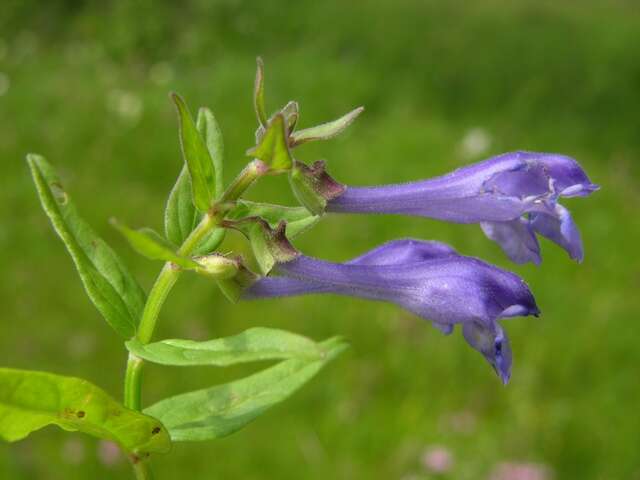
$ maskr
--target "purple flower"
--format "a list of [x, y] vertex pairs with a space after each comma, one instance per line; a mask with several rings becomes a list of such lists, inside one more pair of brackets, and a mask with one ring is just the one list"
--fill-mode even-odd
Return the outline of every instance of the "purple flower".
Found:
[[574, 159], [563, 155], [527, 152], [516, 152], [505, 154], [462, 168], [443, 176], [416, 182], [375, 187], [346, 187], [340, 195], [328, 200], [326, 208], [329, 212], [402, 214], [427, 217], [460, 223], [479, 223], [487, 236], [498, 243], [512, 260], [517, 263], [540, 262], [539, 245], [535, 234], [539, 233], [564, 248], [574, 260], [581, 261], [583, 257], [582, 242], [577, 228], [568, 211], [557, 202], [560, 197], [586, 196], [600, 187], [591, 182], [584, 171]]
[[265, 298], [320, 293], [332, 293], [390, 302], [431, 321], [435, 326], [446, 334], [452, 333], [455, 324], [462, 324], [463, 336], [472, 347], [481, 352], [505, 383], [510, 379], [511, 353], [507, 336], [497, 321], [502, 318], [539, 314], [534, 298], [524, 281], [516, 275], [474, 258], [462, 256], [450, 247], [439, 242], [404, 239], [386, 243], [346, 263], [332, 263], [301, 255], [276, 266], [276, 272], [283, 277], [267, 277], [260, 279], [245, 291], [244, 298]]

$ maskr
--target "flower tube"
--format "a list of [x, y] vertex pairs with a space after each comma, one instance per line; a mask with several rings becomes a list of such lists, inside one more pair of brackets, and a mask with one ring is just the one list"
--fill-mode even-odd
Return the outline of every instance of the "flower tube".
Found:
[[583, 260], [583, 248], [579, 232], [568, 211], [557, 202], [560, 197], [575, 197], [588, 195], [600, 187], [591, 182], [582, 168], [574, 159], [563, 155], [528, 152], [515, 152], [503, 154], [457, 170], [447, 175], [417, 182], [371, 187], [345, 187], [342, 192], [327, 201], [326, 211], [341, 213], [367, 213], [398, 214], [427, 217], [458, 223], [479, 223], [487, 236], [498, 243], [515, 263], [541, 263], [540, 251], [536, 233], [543, 235], [564, 248], [573, 260]]
[[464, 337], [470, 345], [480, 352], [494, 368], [504, 383], [509, 380], [511, 368], [511, 356], [508, 338], [496, 320], [517, 316], [538, 315], [539, 311], [528, 287], [518, 276], [474, 258], [462, 256], [449, 246], [441, 243], [404, 239], [386, 243], [346, 263], [332, 263], [302, 255], [277, 265], [274, 270], [283, 277], [266, 277], [257, 281], [244, 292], [244, 298], [264, 298], [319, 293], [331, 293], [389, 302], [428, 320], [446, 334], [451, 333], [455, 324], [462, 324]]

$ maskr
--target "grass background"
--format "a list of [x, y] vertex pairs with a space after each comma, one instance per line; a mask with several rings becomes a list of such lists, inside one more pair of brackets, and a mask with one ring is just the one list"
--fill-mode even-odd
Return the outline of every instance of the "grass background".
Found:
[[[523, 275], [533, 289], [544, 316], [506, 321], [515, 354], [512, 383], [504, 389], [483, 359], [456, 334], [446, 338], [423, 322], [392, 306], [336, 297], [315, 297], [230, 305], [206, 279], [184, 276], [162, 314], [157, 337], [207, 338], [232, 334], [256, 325], [287, 328], [318, 339], [342, 333], [353, 347], [298, 394], [237, 434], [216, 442], [176, 445], [172, 454], [155, 460], [157, 478], [335, 479], [434, 479], [421, 460], [426, 447], [440, 444], [452, 453], [455, 465], [441, 478], [486, 479], [501, 461], [545, 463], [558, 479], [640, 479], [639, 351], [638, 336], [640, 153], [640, 11], [635, 1], [417, 1], [269, 1], [101, 2], [4, 0], [0, 5], [0, 303], [3, 307], [0, 335], [0, 364], [86, 377], [119, 396], [125, 360], [124, 348], [84, 295], [69, 258], [38, 205], [23, 156], [31, 150], [43, 154], [58, 168], [82, 214], [122, 255], [146, 287], [160, 267], [135, 255], [106, 223], [110, 216], [161, 230], [164, 200], [181, 166], [175, 115], [166, 92], [179, 91], [192, 106], [209, 105], [219, 118], [225, 136], [227, 181], [242, 167], [255, 125], [251, 104], [255, 55], [262, 54], [266, 63], [268, 108], [274, 110], [292, 98], [301, 102], [301, 127], [331, 119], [362, 103], [368, 110], [342, 137], [297, 150], [300, 160], [327, 159], [333, 176], [348, 184], [388, 183], [433, 176], [487, 156], [515, 149], [561, 152], [576, 157], [602, 189], [590, 198], [566, 201], [582, 231], [587, 257], [582, 265], [573, 264], [560, 249], [543, 240], [543, 266], [513, 266], [476, 226], [449, 225], [419, 218], [330, 216], [296, 243], [307, 254], [340, 261], [393, 238], [409, 236], [447, 241], [465, 254], [478, 256]], [[49, 428], [16, 445], [0, 445], [0, 479], [129, 478], [129, 466], [93, 439]], [[151, 366], [145, 371], [145, 402], [235, 378], [257, 367], [183, 370]], [[268, 178], [249, 197], [294, 203], [284, 178]], [[484, 151], [463, 148], [472, 131], [488, 140]], [[242, 248], [240, 239], [232, 236], [228, 248]]]

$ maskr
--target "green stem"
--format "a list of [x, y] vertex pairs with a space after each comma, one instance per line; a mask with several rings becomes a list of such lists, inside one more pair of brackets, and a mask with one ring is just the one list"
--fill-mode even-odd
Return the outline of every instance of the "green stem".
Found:
[[[137, 338], [141, 343], [146, 344], [151, 340], [160, 311], [167, 297], [180, 275], [181, 271], [168, 261], [163, 267], [154, 284], [147, 299], [137, 333]], [[141, 410], [141, 386], [143, 361], [130, 353], [125, 376], [125, 389], [124, 398], [125, 406], [137, 410]], [[207, 214], [184, 242], [177, 253], [185, 256], [190, 254], [209, 231], [216, 227], [219, 220]]]
[[133, 468], [135, 473], [136, 480], [153, 480], [154, 476], [152, 471], [150, 467], [150, 463], [148, 459], [139, 459], [137, 458], [132, 461]]
[[[257, 179], [268, 171], [268, 167], [262, 162], [258, 160], [254, 160], [243, 170], [224, 193], [218, 203], [207, 213], [178, 250], [178, 254], [182, 256], [188, 256], [208, 233], [219, 225], [224, 215], [216, 206], [237, 200]], [[149, 343], [152, 337], [160, 311], [167, 297], [180, 275], [181, 270], [168, 261], [163, 267], [156, 280], [148, 296], [137, 331], [137, 339], [144, 344]], [[144, 361], [133, 354], [129, 354], [125, 376], [124, 387], [124, 403], [126, 407], [140, 412], [142, 405], [141, 384]], [[138, 459], [132, 463], [137, 480], [152, 480], [153, 476], [150, 466], [149, 459]]]
[[249, 163], [232, 182], [222, 196], [219, 203], [232, 202], [236, 200], [259, 178], [264, 175], [269, 171], [269, 167], [263, 162], [256, 159]]

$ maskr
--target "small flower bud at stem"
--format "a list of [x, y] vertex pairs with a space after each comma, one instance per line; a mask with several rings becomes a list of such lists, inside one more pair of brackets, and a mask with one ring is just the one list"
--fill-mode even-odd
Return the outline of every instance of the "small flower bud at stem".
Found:
[[201, 266], [195, 269], [197, 273], [215, 278], [216, 279], [226, 279], [234, 277], [238, 271], [239, 266], [237, 261], [217, 254], [207, 255], [208, 256], [198, 257], [194, 260]]

